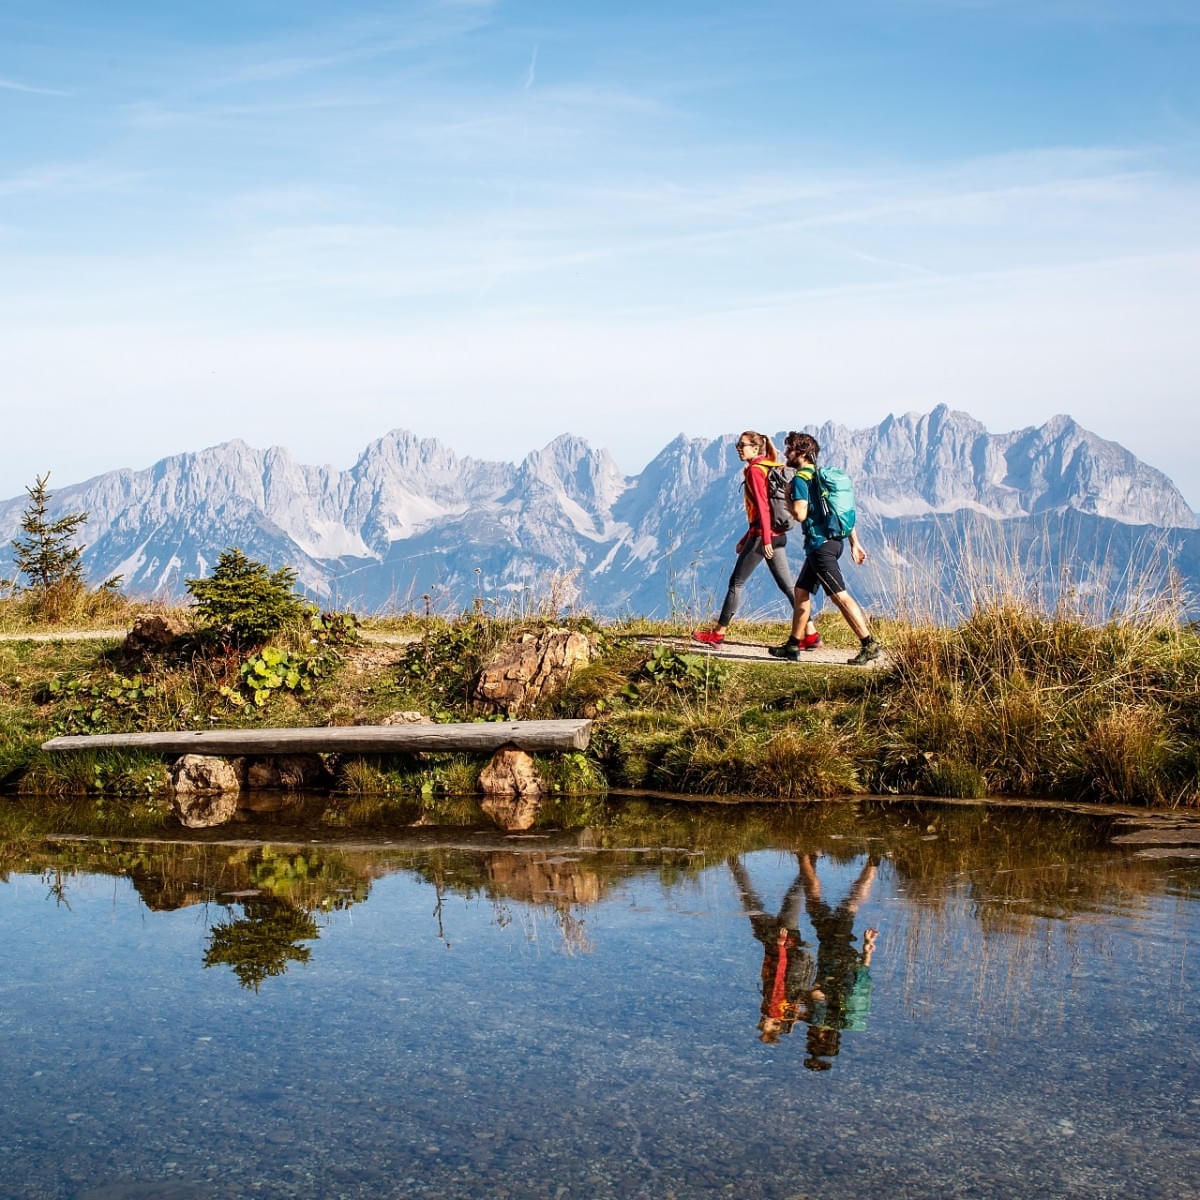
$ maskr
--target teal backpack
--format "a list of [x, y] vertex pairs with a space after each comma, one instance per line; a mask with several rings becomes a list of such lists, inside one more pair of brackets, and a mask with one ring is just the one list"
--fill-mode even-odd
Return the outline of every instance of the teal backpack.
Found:
[[844, 538], [855, 528], [856, 514], [854, 490], [850, 477], [843, 469], [835, 467], [817, 467], [809, 486], [811, 515], [815, 529], [825, 538]]

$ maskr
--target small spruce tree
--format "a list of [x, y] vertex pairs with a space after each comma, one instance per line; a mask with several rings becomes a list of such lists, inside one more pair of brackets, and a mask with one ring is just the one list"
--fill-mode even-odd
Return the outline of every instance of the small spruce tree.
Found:
[[35, 486], [25, 488], [31, 501], [24, 511], [21, 528], [29, 536], [11, 541], [15, 551], [14, 562], [19, 572], [28, 578], [31, 587], [44, 591], [65, 584], [83, 584], [82, 547], [74, 544], [76, 532], [89, 518], [88, 512], [67, 514], [55, 521], [50, 521], [48, 513], [51, 495], [47, 487], [49, 476], [49, 472], [37, 476]]
[[186, 580], [186, 588], [195, 600], [195, 611], [202, 624], [227, 636], [233, 644], [244, 647], [261, 644], [286, 624], [299, 618], [304, 613], [304, 601], [292, 591], [296, 576], [294, 571], [284, 566], [271, 573], [265, 564], [249, 559], [239, 548], [229, 547], [221, 553], [210, 577]]

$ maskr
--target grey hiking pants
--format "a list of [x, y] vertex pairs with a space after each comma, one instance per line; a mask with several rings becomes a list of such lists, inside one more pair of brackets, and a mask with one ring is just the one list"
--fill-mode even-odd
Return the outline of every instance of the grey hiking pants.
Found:
[[769, 561], [764, 558], [761, 538], [757, 536], [748, 540], [739, 554], [729, 581], [727, 593], [717, 622], [722, 628], [731, 622], [739, 607], [746, 582], [759, 563], [766, 561], [776, 583], [788, 601], [789, 611], [794, 605], [794, 592], [784, 547], [780, 545], [775, 547], [773, 556]]

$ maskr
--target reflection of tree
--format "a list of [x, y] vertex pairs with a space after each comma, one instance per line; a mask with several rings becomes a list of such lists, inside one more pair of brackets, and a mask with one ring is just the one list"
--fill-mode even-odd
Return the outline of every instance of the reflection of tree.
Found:
[[65, 906], [69, 911], [71, 907], [66, 894], [66, 882], [62, 870], [55, 868], [48, 868], [43, 872], [42, 879], [49, 889], [47, 898], [53, 896], [57, 906]]
[[283, 975], [292, 963], [308, 961], [312, 949], [295, 943], [319, 938], [319, 930], [312, 916], [287, 902], [268, 897], [245, 900], [242, 918], [213, 926], [204, 959], [205, 968], [221, 964], [229, 965], [243, 987], [257, 991], [264, 978]]

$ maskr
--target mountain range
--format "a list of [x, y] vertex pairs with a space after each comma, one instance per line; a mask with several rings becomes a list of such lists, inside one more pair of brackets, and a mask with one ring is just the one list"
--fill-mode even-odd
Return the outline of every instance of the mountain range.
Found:
[[[281, 446], [259, 451], [238, 440], [161, 460], [145, 470], [116, 470], [53, 492], [52, 515], [86, 510], [84, 565], [93, 581], [120, 574], [128, 594], [178, 599], [188, 578], [206, 575], [223, 548], [233, 545], [271, 566], [290, 565], [306, 591], [322, 602], [372, 611], [392, 608], [454, 611], [477, 601], [507, 608], [569, 603], [603, 615], [686, 613], [699, 619], [718, 605], [745, 520], [734, 438], [675, 438], [637, 475], [625, 476], [608, 453], [566, 433], [516, 464], [459, 457], [443, 443], [397, 429], [369, 444], [349, 470], [303, 465]], [[871, 430], [849, 430], [833, 423], [811, 430], [822, 445], [822, 462], [844, 466], [855, 481], [861, 532], [871, 560], [847, 577], [853, 592], [880, 611], [962, 597], [985, 576], [1002, 575], [1007, 585], [1053, 597], [1065, 586], [1100, 596], [1200, 582], [1200, 532], [1195, 515], [1168, 477], [1063, 415], [1014, 433], [991, 434], [970, 415], [941, 406], [929, 413], [890, 416]], [[745, 613], [782, 615], [783, 605], [763, 571], [748, 588]], [[0, 503], [0, 574], [26, 504], [23, 496]], [[795, 535], [788, 550], [797, 569], [803, 552]]]

